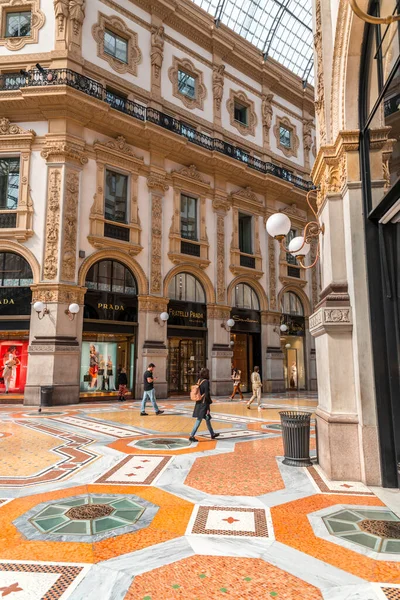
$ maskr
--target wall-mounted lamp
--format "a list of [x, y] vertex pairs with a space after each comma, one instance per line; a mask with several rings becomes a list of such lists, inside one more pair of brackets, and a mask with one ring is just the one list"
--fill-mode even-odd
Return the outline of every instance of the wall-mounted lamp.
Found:
[[154, 321], [157, 323], [161, 326], [165, 326], [165, 324], [168, 320], [169, 318], [169, 314], [166, 312], [162, 312], [160, 315], [154, 318]]
[[358, 5], [356, 0], [348, 0], [352, 10], [358, 17], [368, 23], [375, 24], [390, 24], [396, 21], [400, 21], [400, 15], [395, 14], [389, 15], [385, 17], [378, 17], [370, 15], [364, 12]]
[[225, 322], [221, 323], [221, 327], [225, 329], [227, 332], [231, 332], [230, 331], [235, 324], [235, 322], [234, 320], [230, 318]]
[[289, 349], [291, 346], [290, 342], [289, 344], [288, 342], [285, 346], [286, 349]]
[[[316, 190], [310, 190], [307, 194], [306, 200], [310, 209], [315, 217], [315, 221], [309, 221], [305, 226], [302, 236], [295, 237], [290, 242], [288, 247], [285, 247], [284, 240], [291, 229], [291, 221], [285, 214], [281, 212], [271, 215], [267, 221], [266, 228], [269, 235], [280, 242], [280, 245], [283, 251], [290, 254], [295, 257], [300, 267], [304, 269], [309, 269], [314, 267], [318, 263], [320, 252], [320, 234], [324, 234], [325, 228], [319, 222], [318, 216], [313, 207], [309, 199], [310, 194], [316, 192]], [[313, 240], [317, 240], [317, 248], [316, 257], [312, 264], [308, 266], [304, 265], [304, 260], [309, 251]]]
[[75, 315], [79, 313], [80, 308], [78, 304], [74, 303], [69, 304], [69, 308], [65, 310], [65, 314], [68, 316], [69, 320], [73, 321], [75, 317]]
[[284, 334], [288, 331], [288, 327], [286, 324], [282, 323], [279, 328], [279, 331], [277, 327], [274, 327], [273, 331], [276, 333], [283, 334]]
[[34, 303], [33, 307], [36, 312], [38, 317], [40, 320], [44, 318], [44, 316], [50, 314], [50, 312], [48, 308], [40, 301], [38, 301]]

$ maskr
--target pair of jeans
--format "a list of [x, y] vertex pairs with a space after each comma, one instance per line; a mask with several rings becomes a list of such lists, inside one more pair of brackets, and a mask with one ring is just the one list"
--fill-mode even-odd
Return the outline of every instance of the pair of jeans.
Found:
[[[214, 431], [211, 424], [211, 417], [208, 415], [206, 415], [205, 419], [208, 430], [212, 437], [214, 435]], [[192, 431], [190, 435], [190, 437], [194, 437], [197, 431], [200, 426], [202, 420], [201, 418], [197, 418], [194, 426]]]
[[146, 403], [148, 399], [150, 400], [155, 411], [156, 412], [160, 411], [156, 402], [155, 394], [155, 390], [153, 387], [153, 389], [146, 391], [144, 391], [144, 393], [141, 405], [141, 412], [145, 412], [146, 404]]

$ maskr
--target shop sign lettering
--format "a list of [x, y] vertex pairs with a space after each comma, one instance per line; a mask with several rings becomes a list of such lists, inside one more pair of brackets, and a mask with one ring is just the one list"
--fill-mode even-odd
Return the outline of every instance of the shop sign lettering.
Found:
[[234, 320], [235, 324], [233, 328], [233, 332], [250, 332], [257, 333], [261, 331], [261, 327], [260, 314], [258, 311], [246, 309], [241, 309], [235, 308], [231, 313], [231, 318]]
[[119, 311], [123, 311], [124, 310], [124, 306], [122, 305], [113, 304], [109, 303], [98, 303], [97, 307], [100, 309], [107, 310]]
[[0, 298], [0, 305], [11, 305], [15, 304], [14, 299], [12, 298]]
[[188, 327], [199, 327], [206, 328], [206, 311], [204, 305], [195, 303], [175, 301], [171, 301], [168, 310], [169, 316], [168, 325], [173, 326], [174, 325]]

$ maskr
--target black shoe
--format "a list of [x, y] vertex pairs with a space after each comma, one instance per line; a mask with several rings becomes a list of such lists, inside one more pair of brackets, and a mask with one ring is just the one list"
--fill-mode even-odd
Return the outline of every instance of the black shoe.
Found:
[[211, 434], [211, 439], [214, 439], [220, 436], [220, 433], [216, 433], [212, 435]]
[[189, 436], [189, 441], [194, 442], [198, 442], [198, 439], [192, 436], [190, 438]]
[[159, 410], [154, 414], [159, 415], [164, 413], [164, 411], [163, 410]]
[[148, 416], [148, 413], [144, 412], [141, 412], [140, 415], [143, 416]]

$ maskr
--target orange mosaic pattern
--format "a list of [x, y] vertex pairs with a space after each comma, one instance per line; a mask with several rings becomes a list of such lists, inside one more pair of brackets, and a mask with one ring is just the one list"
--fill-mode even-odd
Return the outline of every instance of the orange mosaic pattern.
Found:
[[[193, 509], [193, 504], [173, 495], [153, 487], [128, 486], [91, 485], [75, 487], [44, 494], [40, 494], [16, 499], [0, 508], [0, 555], [2, 559], [15, 560], [32, 560], [95, 563], [144, 548], [182, 536], [185, 531]], [[134, 494], [160, 507], [155, 517], [148, 528], [110, 538], [94, 543], [27, 540], [12, 523], [15, 519], [41, 503], [88, 493]]]
[[274, 507], [271, 510], [276, 540], [359, 577], [369, 581], [387, 583], [400, 583], [400, 563], [385, 561], [376, 561], [366, 556], [328, 541], [316, 537], [309, 522], [307, 515], [313, 512], [338, 504], [368, 506], [383, 506], [382, 502], [376, 497], [363, 497], [340, 495], [314, 495], [303, 499]]
[[0, 429], [1, 433], [10, 434], [0, 438], [0, 450], [1, 454], [0, 471], [0, 476], [31, 476], [41, 471], [54, 465], [59, 462], [59, 456], [51, 452], [62, 443], [59, 438], [12, 423], [1, 423]]
[[[190, 415], [177, 415], [171, 414], [155, 415], [152, 407], [147, 406], [146, 409], [148, 416], [140, 416], [140, 412], [138, 408], [116, 412], [100, 413], [85, 413], [86, 419], [91, 417], [121, 424], [144, 428], [150, 430], [155, 430], [160, 432], [177, 433], [186, 432], [189, 436], [195, 421]], [[215, 423], [216, 430], [232, 428], [232, 423]], [[208, 431], [204, 421], [200, 426], [199, 431]]]
[[284, 489], [284, 483], [280, 474], [279, 468], [275, 457], [284, 455], [281, 437], [236, 443], [234, 451], [227, 454], [222, 454], [197, 459], [186, 479], [185, 484], [205, 492], [213, 494], [256, 496], [279, 490]]
[[136, 577], [133, 582], [124, 600], [172, 600], [181, 598], [187, 600], [211, 600], [223, 598], [261, 600], [273, 599], [275, 597], [279, 600], [321, 600], [322, 596], [319, 590], [291, 575], [259, 559], [224, 557], [195, 556], [171, 564]]

